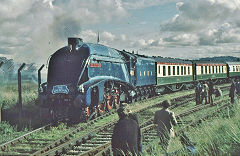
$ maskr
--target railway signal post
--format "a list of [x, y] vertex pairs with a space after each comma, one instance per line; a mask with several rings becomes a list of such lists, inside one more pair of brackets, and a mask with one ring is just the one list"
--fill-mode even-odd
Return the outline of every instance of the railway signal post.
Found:
[[25, 64], [26, 63], [23, 63], [18, 70], [18, 93], [19, 97], [18, 98], [18, 102], [19, 116], [19, 122], [21, 125], [22, 119], [22, 98], [21, 83], [21, 70], [24, 68]]

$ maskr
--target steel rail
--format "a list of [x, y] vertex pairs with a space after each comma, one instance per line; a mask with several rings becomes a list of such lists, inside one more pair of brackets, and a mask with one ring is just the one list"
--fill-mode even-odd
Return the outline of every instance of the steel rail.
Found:
[[17, 143], [21, 143], [21, 140], [26, 139], [27, 139], [28, 136], [33, 135], [33, 134], [44, 130], [51, 126], [53, 124], [48, 124], [44, 126], [34, 130], [21, 136], [19, 136], [19, 137], [7, 142], [0, 145], [1, 152], [2, 151], [4, 151], [5, 150], [7, 146], [15, 145]]

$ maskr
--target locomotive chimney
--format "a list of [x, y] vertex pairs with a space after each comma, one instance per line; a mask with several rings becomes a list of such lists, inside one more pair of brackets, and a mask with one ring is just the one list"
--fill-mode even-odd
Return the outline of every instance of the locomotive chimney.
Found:
[[72, 38], [68, 38], [68, 45], [70, 48], [70, 52], [75, 51], [73, 50], [77, 50], [82, 46], [83, 42], [82, 38], [78, 38], [70, 37]]

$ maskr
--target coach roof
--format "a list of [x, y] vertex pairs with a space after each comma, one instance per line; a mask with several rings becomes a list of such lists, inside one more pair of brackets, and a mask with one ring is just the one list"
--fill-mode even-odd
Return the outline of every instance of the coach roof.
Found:
[[160, 57], [153, 58], [156, 60], [156, 62], [171, 63], [186, 64], [192, 64], [192, 62], [187, 60], [188, 61], [185, 60], [173, 58], [165, 58], [161, 57]]

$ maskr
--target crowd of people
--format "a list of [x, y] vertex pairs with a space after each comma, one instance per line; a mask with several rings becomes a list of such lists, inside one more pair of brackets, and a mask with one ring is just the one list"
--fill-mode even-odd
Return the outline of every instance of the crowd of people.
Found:
[[196, 105], [204, 103], [203, 102], [203, 99], [205, 104], [209, 104], [213, 105], [213, 94], [216, 93], [220, 95], [222, 94], [220, 88], [214, 89], [213, 81], [210, 78], [209, 81], [201, 81], [203, 82], [197, 81], [196, 84], [195, 88], [196, 98]]
[[[137, 115], [132, 113], [128, 106], [122, 105], [117, 111], [119, 117], [119, 121], [115, 125], [112, 136], [112, 151], [114, 156], [131, 155], [138, 156], [136, 155], [141, 155], [142, 151], [142, 137], [139, 124]], [[177, 121], [174, 112], [170, 111], [169, 107], [171, 104], [169, 100], [162, 101], [162, 109], [155, 112], [153, 123], [155, 124], [157, 134], [160, 140], [159, 144], [161, 145], [162, 149], [167, 156], [169, 149], [169, 144], [172, 137], [174, 137], [174, 133], [173, 126], [177, 126]], [[213, 93], [217, 97], [222, 96], [222, 92], [218, 86], [215, 90], [214, 87], [213, 82], [210, 78], [208, 81], [196, 82], [195, 86], [196, 100], [196, 105], [204, 103], [213, 105]], [[178, 135], [183, 146], [183, 150], [188, 152], [192, 155], [196, 155], [195, 143], [191, 142], [184, 132]], [[231, 98], [231, 102], [234, 103], [235, 97], [240, 97], [240, 83], [238, 79], [232, 82], [230, 89], [229, 96]]]

